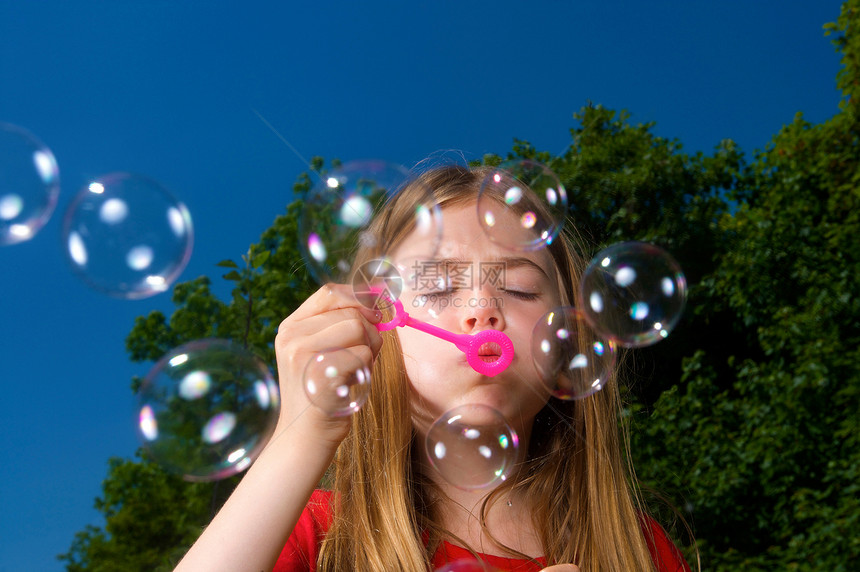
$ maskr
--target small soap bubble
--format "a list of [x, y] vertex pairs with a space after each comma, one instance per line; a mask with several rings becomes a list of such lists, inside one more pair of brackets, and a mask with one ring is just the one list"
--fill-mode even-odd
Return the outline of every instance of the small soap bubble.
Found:
[[178, 201], [159, 183], [146, 177], [125, 173], [113, 173], [91, 182], [79, 192], [67, 209], [63, 223], [63, 239], [68, 260], [76, 274], [91, 287], [115, 297], [133, 299], [145, 298], [165, 291], [179, 276], [190, 258], [193, 241], [193, 229], [190, 215], [184, 205]]
[[369, 397], [371, 386], [371, 377], [369, 368], [354, 354], [348, 350], [340, 348], [334, 348], [315, 354], [306, 366], [304, 373], [304, 389], [313, 405], [333, 417], [340, 417], [353, 414], [361, 408]]
[[678, 263], [664, 250], [651, 244], [640, 242], [626, 242], [613, 245], [602, 251], [590, 262], [583, 275], [580, 291], [584, 316], [597, 332], [625, 347], [641, 347], [653, 344], [667, 337], [681, 317], [686, 300], [686, 280]]
[[453, 485], [464, 490], [484, 489], [498, 485], [509, 476], [518, 459], [518, 436], [499, 411], [488, 406], [477, 404], [469, 404], [452, 409], [444, 414], [432, 424], [426, 436], [425, 449], [431, 464], [443, 478]]
[[567, 400], [584, 398], [602, 389], [613, 372], [615, 361], [615, 344], [598, 336], [585, 320], [581, 313], [572, 307], [562, 306], [554, 309], [543, 316], [535, 326], [532, 335], [532, 355], [536, 367], [551, 394], [557, 398]]
[[404, 281], [397, 266], [386, 258], [371, 260], [357, 267], [353, 273], [352, 280], [353, 293], [358, 301], [367, 308], [385, 311], [392, 309], [392, 302], [399, 299], [404, 287]]
[[300, 250], [311, 274], [320, 283], [332, 282], [347, 283], [353, 270], [354, 257], [359, 246], [374, 248], [384, 257], [386, 245], [380, 244], [369, 227], [384, 204], [404, 192], [410, 193], [409, 203], [413, 209], [414, 230], [425, 237], [431, 255], [441, 236], [441, 211], [435, 203], [432, 190], [413, 181], [408, 171], [402, 166], [378, 160], [348, 162], [332, 170], [303, 198], [303, 208], [299, 221]]
[[503, 163], [488, 174], [482, 183], [477, 202], [478, 219], [485, 233], [496, 243], [511, 250], [530, 251], [542, 248], [552, 243], [562, 229], [566, 218], [568, 205], [566, 191], [557, 175], [544, 165], [532, 160], [520, 159]]
[[50, 218], [56, 206], [60, 189], [59, 182], [59, 170], [54, 156], [50, 149], [25, 129], [11, 124], [0, 122], [0, 245], [9, 245], [25, 241], [34, 237]]
[[258, 358], [240, 346], [226, 340], [208, 339], [190, 342], [169, 352], [156, 363], [143, 381], [137, 393], [138, 410], [138, 436], [155, 461], [166, 469], [192, 481], [210, 481], [225, 478], [240, 472], [251, 464], [270, 437], [277, 421], [279, 406], [278, 387], [268, 367]]

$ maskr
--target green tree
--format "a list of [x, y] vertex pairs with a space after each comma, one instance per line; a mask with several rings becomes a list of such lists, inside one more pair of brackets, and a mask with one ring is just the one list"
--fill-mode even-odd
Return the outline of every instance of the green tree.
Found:
[[156, 464], [144, 458], [134, 461], [115, 458], [109, 461], [108, 475], [104, 482], [102, 496], [96, 500], [95, 507], [104, 515], [106, 523], [104, 529], [90, 525], [76, 534], [68, 553], [60, 556], [69, 572], [169, 571], [199, 534], [202, 525], [208, 521], [212, 503], [221, 500], [218, 496], [213, 497], [213, 485], [201, 483], [189, 483], [174, 475], [168, 474]]
[[731, 319], [731, 329], [716, 324], [719, 332], [734, 336], [702, 346], [683, 360], [682, 383], [659, 396], [645, 430], [636, 439], [640, 468], [656, 484], [666, 485], [682, 495], [695, 523], [705, 568], [720, 570], [855, 570], [860, 562], [860, 405], [860, 301], [857, 280], [860, 275], [860, 145], [857, 109], [860, 3], [855, 0], [845, 3], [839, 21], [827, 28], [843, 58], [838, 83], [843, 95], [840, 112], [822, 125], [811, 125], [798, 115], [755, 158], [731, 194], [735, 208], [717, 218], [720, 245], [711, 261], [713, 268], [698, 284], [694, 319]]

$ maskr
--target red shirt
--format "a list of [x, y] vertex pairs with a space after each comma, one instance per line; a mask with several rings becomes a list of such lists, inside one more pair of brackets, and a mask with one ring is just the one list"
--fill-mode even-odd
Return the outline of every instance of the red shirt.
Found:
[[[319, 546], [332, 522], [331, 491], [318, 490], [313, 493], [309, 502], [299, 519], [295, 528], [278, 559], [273, 572], [291, 572], [300, 571], [315, 572]], [[690, 572], [690, 569], [678, 550], [655, 521], [649, 518], [646, 522], [651, 531], [643, 531], [653, 560], [659, 572]], [[537, 572], [548, 565], [543, 557], [537, 559], [540, 565], [528, 560], [481, 554], [480, 557], [483, 562], [502, 571], [521, 572]], [[433, 560], [434, 570], [448, 563], [463, 559], [474, 560], [472, 554], [467, 550], [444, 541], [435, 554]]]

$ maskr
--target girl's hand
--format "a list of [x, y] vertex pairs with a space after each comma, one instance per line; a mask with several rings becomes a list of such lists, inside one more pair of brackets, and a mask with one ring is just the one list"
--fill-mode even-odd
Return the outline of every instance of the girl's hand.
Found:
[[334, 347], [347, 349], [369, 366], [381, 347], [382, 340], [374, 325], [381, 317], [358, 303], [348, 287], [328, 284], [308, 298], [296, 311], [281, 323], [275, 341], [281, 401], [279, 419], [274, 434], [219, 512], [177, 567], [177, 571], [232, 572], [236, 570], [271, 570], [316, 486], [330, 463], [338, 445], [347, 434], [350, 426], [349, 417], [331, 417], [311, 403], [304, 390], [304, 369], [315, 354]]
[[301, 432], [306, 437], [336, 448], [347, 434], [350, 426], [350, 417], [331, 417], [311, 403], [304, 389], [304, 372], [311, 359], [321, 351], [337, 348], [346, 349], [370, 369], [382, 343], [382, 338], [374, 325], [381, 320], [381, 314], [360, 304], [356, 299], [350, 287], [343, 285], [329, 284], [322, 287], [280, 324], [275, 343], [281, 399], [281, 411], [273, 439], [289, 427]]
[[544, 568], [539, 572], [580, 572], [580, 568], [576, 565], [572, 564], [559, 564]]

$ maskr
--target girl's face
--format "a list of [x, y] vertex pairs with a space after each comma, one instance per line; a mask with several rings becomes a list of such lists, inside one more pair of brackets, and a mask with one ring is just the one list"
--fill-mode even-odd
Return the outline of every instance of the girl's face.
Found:
[[[548, 399], [532, 360], [531, 335], [538, 320], [548, 311], [559, 304], [554, 265], [548, 251], [514, 252], [498, 246], [487, 237], [479, 225], [474, 202], [443, 208], [444, 231], [437, 253], [431, 260], [420, 254], [426, 247], [426, 240], [411, 233], [392, 255], [404, 278], [404, 290], [401, 297], [404, 308], [411, 316], [457, 334], [473, 334], [490, 328], [504, 332], [513, 342], [515, 353], [512, 363], [504, 372], [493, 377], [487, 377], [474, 371], [467, 362], [465, 354], [451, 343], [412, 328], [397, 328], [407, 372], [413, 391], [413, 412], [416, 428], [423, 432], [436, 419], [451, 408], [467, 404], [484, 404], [499, 410], [522, 438], [529, 435], [534, 417]], [[514, 225], [516, 220], [499, 222]]]

